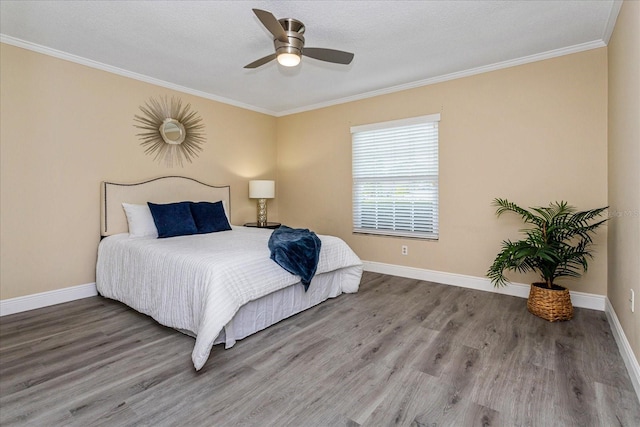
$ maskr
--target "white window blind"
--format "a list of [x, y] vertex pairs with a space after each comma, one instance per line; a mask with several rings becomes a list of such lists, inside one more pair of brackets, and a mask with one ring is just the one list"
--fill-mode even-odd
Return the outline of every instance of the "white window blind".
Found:
[[434, 239], [438, 239], [438, 130], [439, 114], [435, 114], [402, 120], [352, 127], [353, 221], [353, 232], [363, 233]]

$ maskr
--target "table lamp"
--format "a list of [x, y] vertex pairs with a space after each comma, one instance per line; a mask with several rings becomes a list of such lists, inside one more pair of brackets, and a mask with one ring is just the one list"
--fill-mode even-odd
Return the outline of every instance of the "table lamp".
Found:
[[275, 197], [275, 182], [272, 180], [251, 180], [249, 183], [249, 198], [253, 198], [258, 199], [257, 206], [257, 227], [267, 227], [267, 204], [266, 199], [273, 198]]

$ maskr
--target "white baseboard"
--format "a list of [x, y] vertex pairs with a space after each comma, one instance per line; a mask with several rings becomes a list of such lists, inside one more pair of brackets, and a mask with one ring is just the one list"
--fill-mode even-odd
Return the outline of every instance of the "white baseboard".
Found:
[[50, 291], [15, 298], [0, 300], [0, 317], [21, 312], [58, 304], [97, 295], [96, 283], [89, 283], [81, 285]]
[[606, 298], [605, 311], [607, 317], [620, 352], [625, 364], [634, 388], [640, 402], [640, 365], [623, 330], [615, 311], [608, 298]]
[[[367, 261], [363, 261], [365, 271], [380, 273], [456, 286], [526, 298], [528, 297], [530, 285], [516, 283], [512, 283], [506, 286], [497, 288], [493, 286], [488, 278], [464, 275], [396, 265]], [[605, 311], [605, 296], [580, 292], [570, 291], [572, 303], [575, 307], [587, 308], [601, 311]]]
[[[529, 292], [529, 285], [514, 283], [498, 288], [494, 287], [487, 278], [457, 274], [369, 261], [363, 261], [365, 271], [380, 273], [462, 287], [526, 298]], [[95, 282], [82, 285], [4, 300], [0, 300], [0, 316], [4, 316], [97, 295]], [[573, 306], [604, 311], [606, 297], [599, 295], [570, 291]]]

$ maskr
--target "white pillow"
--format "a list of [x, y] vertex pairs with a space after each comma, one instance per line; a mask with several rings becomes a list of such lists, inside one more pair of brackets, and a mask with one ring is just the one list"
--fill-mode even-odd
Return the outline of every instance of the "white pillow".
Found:
[[123, 208], [124, 208], [128, 223], [130, 237], [149, 237], [158, 238], [158, 232], [152, 215], [148, 205], [142, 205], [122, 203]]

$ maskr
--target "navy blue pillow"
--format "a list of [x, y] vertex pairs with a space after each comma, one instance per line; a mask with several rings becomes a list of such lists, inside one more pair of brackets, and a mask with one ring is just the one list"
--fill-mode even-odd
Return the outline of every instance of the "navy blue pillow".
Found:
[[183, 202], [164, 204], [156, 204], [148, 202], [149, 207], [158, 231], [158, 238], [162, 238], [186, 235], [197, 234], [197, 229], [190, 208], [190, 202]]
[[231, 230], [231, 227], [224, 211], [222, 201], [213, 203], [209, 202], [191, 202], [190, 206], [191, 212], [199, 234]]

